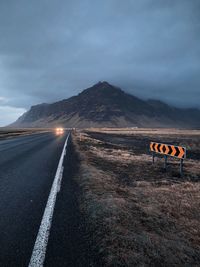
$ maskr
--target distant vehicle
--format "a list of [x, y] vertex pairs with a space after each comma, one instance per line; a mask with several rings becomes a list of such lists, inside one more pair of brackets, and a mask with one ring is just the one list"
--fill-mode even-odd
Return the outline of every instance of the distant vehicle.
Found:
[[60, 135], [64, 133], [64, 129], [62, 128], [56, 128], [56, 135]]

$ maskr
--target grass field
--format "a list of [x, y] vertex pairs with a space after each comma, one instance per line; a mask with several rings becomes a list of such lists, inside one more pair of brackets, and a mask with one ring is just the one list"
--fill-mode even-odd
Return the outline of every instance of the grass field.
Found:
[[[80, 158], [80, 169], [77, 181], [83, 191], [80, 201], [82, 211], [88, 219], [88, 225], [99, 250], [99, 255], [104, 261], [106, 266], [198, 266], [200, 259], [200, 215], [199, 211], [200, 201], [200, 131], [195, 130], [191, 131], [171, 129], [89, 129], [76, 132], [73, 136], [74, 143]], [[187, 158], [184, 163], [184, 177], [179, 176], [179, 163], [177, 159], [169, 158], [167, 172], [163, 169], [164, 161], [162, 156], [157, 156], [154, 166], [152, 162], [152, 157], [149, 151], [149, 145], [150, 141], [186, 146], [187, 150]]]
[[32, 134], [37, 133], [48, 131], [50, 131], [50, 129], [46, 129], [30, 128], [18, 129], [10, 128], [6, 128], [2, 127], [1, 129], [0, 127], [0, 140], [3, 139], [15, 137], [20, 136], [28, 135]]

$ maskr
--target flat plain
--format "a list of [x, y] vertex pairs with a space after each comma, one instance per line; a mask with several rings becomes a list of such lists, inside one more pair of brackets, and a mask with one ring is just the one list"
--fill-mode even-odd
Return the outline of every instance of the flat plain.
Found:
[[[82, 212], [87, 219], [88, 227], [98, 249], [99, 256], [106, 266], [197, 266], [200, 261], [200, 163], [200, 131], [196, 130], [162, 129], [118, 129], [92, 129], [80, 130], [73, 134], [73, 141], [77, 152], [79, 156], [80, 166], [76, 180], [81, 189], [80, 204]], [[184, 175], [180, 178], [179, 169], [179, 160], [168, 156], [167, 172], [164, 168], [164, 156], [156, 156], [154, 165], [152, 162], [152, 156], [149, 150], [150, 141], [183, 146], [187, 148], [187, 157], [184, 161]]]
[[42, 128], [12, 128], [4, 127], [0, 127], [0, 140], [3, 139], [11, 138], [20, 136], [29, 135], [31, 134], [45, 132], [52, 131], [52, 129]]

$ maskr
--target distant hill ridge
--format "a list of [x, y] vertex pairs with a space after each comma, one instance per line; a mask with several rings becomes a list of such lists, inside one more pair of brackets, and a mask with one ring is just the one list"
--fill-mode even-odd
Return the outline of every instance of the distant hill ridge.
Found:
[[52, 127], [56, 126], [73, 127], [145, 127], [172, 127], [195, 128], [200, 128], [200, 110], [196, 109], [182, 109], [170, 106], [158, 100], [142, 100], [132, 95], [126, 93], [119, 88], [104, 81], [96, 84], [89, 88], [84, 90], [76, 96], [50, 104], [45, 103], [33, 106], [16, 121], [10, 126], [15, 127]]

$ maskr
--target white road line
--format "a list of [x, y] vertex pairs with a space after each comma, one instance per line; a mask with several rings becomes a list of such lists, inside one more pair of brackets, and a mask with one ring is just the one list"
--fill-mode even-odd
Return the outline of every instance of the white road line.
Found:
[[68, 141], [70, 134], [68, 134], [67, 138], [64, 145], [63, 150], [61, 155], [56, 173], [51, 189], [46, 206], [41, 223], [38, 234], [36, 239], [31, 258], [29, 263], [29, 267], [42, 267], [45, 259], [46, 250], [48, 242], [53, 215], [56, 199], [57, 194], [60, 189], [61, 180], [62, 180], [63, 167], [63, 163], [64, 157], [66, 153], [66, 149]]

